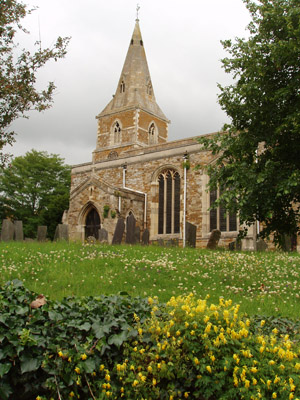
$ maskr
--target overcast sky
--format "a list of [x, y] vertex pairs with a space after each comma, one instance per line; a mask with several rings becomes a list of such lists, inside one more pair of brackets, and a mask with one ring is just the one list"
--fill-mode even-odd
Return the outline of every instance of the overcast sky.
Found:
[[[91, 161], [91, 153], [95, 149], [97, 126], [95, 116], [105, 107], [115, 93], [135, 23], [137, 0], [23, 0], [27, 4], [39, 6], [38, 10], [24, 20], [25, 27], [30, 31], [30, 35], [23, 35], [18, 39], [21, 45], [29, 47], [41, 37], [43, 47], [51, 46], [58, 36], [72, 36], [65, 59], [50, 63], [39, 72], [39, 86], [53, 80], [57, 86], [53, 107], [43, 113], [31, 112], [28, 120], [20, 119], [14, 123], [13, 128], [18, 132], [17, 141], [14, 146], [5, 148], [15, 156], [22, 155], [31, 149], [42, 150], [62, 156], [68, 164], [77, 164]], [[223, 71], [220, 60], [225, 56], [220, 40], [247, 36], [246, 26], [250, 21], [250, 16], [242, 0], [140, 0], [139, 20], [155, 95], [157, 102], [164, 113], [171, 121], [169, 132], [169, 140], [181, 139], [219, 130], [227, 119], [217, 102], [218, 89], [216, 84], [228, 85], [232, 78]]]

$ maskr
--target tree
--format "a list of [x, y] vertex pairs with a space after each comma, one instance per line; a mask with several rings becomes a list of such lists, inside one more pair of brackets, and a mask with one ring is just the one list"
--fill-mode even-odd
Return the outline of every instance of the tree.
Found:
[[213, 137], [200, 138], [205, 147], [218, 156], [215, 164], [208, 167], [210, 179], [209, 188], [225, 187], [231, 190], [225, 190], [215, 205], [221, 204], [229, 211], [239, 213], [240, 221], [248, 226], [257, 221], [262, 222], [263, 229], [260, 235], [267, 238], [272, 233], [276, 243], [282, 246], [286, 235], [296, 235], [299, 231], [300, 171], [300, 9], [299, 0], [243, 0], [252, 17], [248, 29], [250, 34], [248, 39], [236, 38], [234, 42], [227, 40], [221, 43], [230, 56], [222, 60], [223, 67], [227, 73], [233, 73], [234, 83], [226, 87], [220, 86], [219, 104], [230, 118], [230, 124], [225, 125], [222, 132]]
[[60, 223], [64, 210], [68, 209], [70, 185], [70, 167], [64, 164], [62, 158], [54, 154], [48, 155], [47, 152], [40, 152], [32, 150], [24, 156], [17, 157], [13, 159], [9, 167], [3, 168], [0, 172], [0, 203], [3, 206], [0, 208], [1, 218], [10, 218], [13, 220], [23, 220], [24, 232], [26, 237], [36, 238], [37, 225], [47, 225], [50, 238], [53, 238], [57, 224]]
[[35, 87], [37, 71], [50, 60], [56, 60], [65, 56], [69, 38], [63, 38], [59, 37], [53, 47], [44, 49], [41, 48], [41, 43], [37, 42], [38, 49], [32, 55], [28, 50], [20, 50], [18, 46], [14, 42], [17, 31], [21, 31], [28, 33], [22, 26], [20, 21], [28, 14], [32, 12], [27, 6], [15, 0], [4, 0], [0, 2], [0, 166], [6, 161], [8, 155], [2, 154], [1, 149], [7, 144], [12, 144], [14, 141], [15, 132], [9, 129], [12, 122], [19, 117], [26, 116], [26, 112], [32, 109], [42, 111], [50, 107], [55, 87], [54, 82], [49, 82], [47, 87], [44, 90], [40, 91]]

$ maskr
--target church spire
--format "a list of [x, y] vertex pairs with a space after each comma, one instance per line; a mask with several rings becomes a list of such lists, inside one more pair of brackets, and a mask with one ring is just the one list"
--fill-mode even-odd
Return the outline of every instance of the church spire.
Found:
[[156, 102], [147, 61], [139, 24], [138, 13], [130, 43], [115, 95], [112, 100], [100, 114], [98, 117], [132, 108], [139, 108], [152, 114], [163, 120], [168, 121]]

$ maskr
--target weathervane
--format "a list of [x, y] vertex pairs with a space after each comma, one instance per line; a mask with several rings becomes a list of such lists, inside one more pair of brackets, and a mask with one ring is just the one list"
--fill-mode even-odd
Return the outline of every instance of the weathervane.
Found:
[[135, 19], [139, 20], [139, 13], [140, 7], [138, 3], [137, 6], [136, 10], [137, 14], [137, 18]]

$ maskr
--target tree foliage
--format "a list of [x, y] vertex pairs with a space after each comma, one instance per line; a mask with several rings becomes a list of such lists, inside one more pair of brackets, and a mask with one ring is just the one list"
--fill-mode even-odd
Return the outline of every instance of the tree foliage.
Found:
[[[41, 43], [37, 42], [38, 49], [33, 53], [25, 49], [21, 50], [15, 42], [17, 32], [23, 31], [25, 33], [29, 33], [21, 26], [21, 21], [26, 15], [31, 13], [27, 6], [15, 0], [4, 0], [0, 2], [0, 150], [7, 144], [11, 145], [14, 141], [15, 132], [10, 129], [11, 123], [19, 117], [26, 116], [26, 112], [32, 109], [42, 111], [50, 107], [55, 87], [54, 82], [49, 82], [47, 87], [41, 91], [36, 88], [36, 72], [50, 60], [56, 60], [65, 56], [69, 38], [63, 38], [59, 37], [53, 47], [44, 49], [41, 48]], [[1, 151], [0, 156], [0, 163], [5, 161], [7, 157]]]
[[232, 122], [224, 126], [224, 131], [213, 137], [202, 138], [200, 142], [208, 149], [218, 156], [216, 163], [207, 167], [210, 178], [209, 188], [226, 187], [231, 189], [224, 191], [217, 204], [222, 203], [228, 210], [238, 212], [242, 223], [250, 225], [256, 220], [262, 222], [263, 229], [261, 236], [266, 237], [273, 233], [276, 243], [282, 246], [284, 235], [295, 235], [299, 232], [300, 172], [300, 89], [300, 0], [243, 0], [252, 17], [251, 22], [248, 27], [249, 33], [248, 39], [236, 38], [234, 42], [226, 40], [221, 43], [230, 56], [222, 60], [224, 71], [233, 75], [234, 83], [226, 87], [220, 86], [219, 103]]
[[23, 220], [24, 232], [26, 237], [36, 238], [37, 225], [47, 225], [49, 237], [53, 238], [57, 224], [60, 223], [64, 210], [68, 209], [70, 182], [70, 167], [63, 164], [63, 160], [57, 155], [49, 155], [45, 152], [40, 152], [34, 150], [27, 152], [25, 156], [16, 157], [12, 162], [10, 166], [1, 170], [0, 175], [0, 202], [2, 205], [0, 209], [1, 219], [9, 217], [14, 220]]

